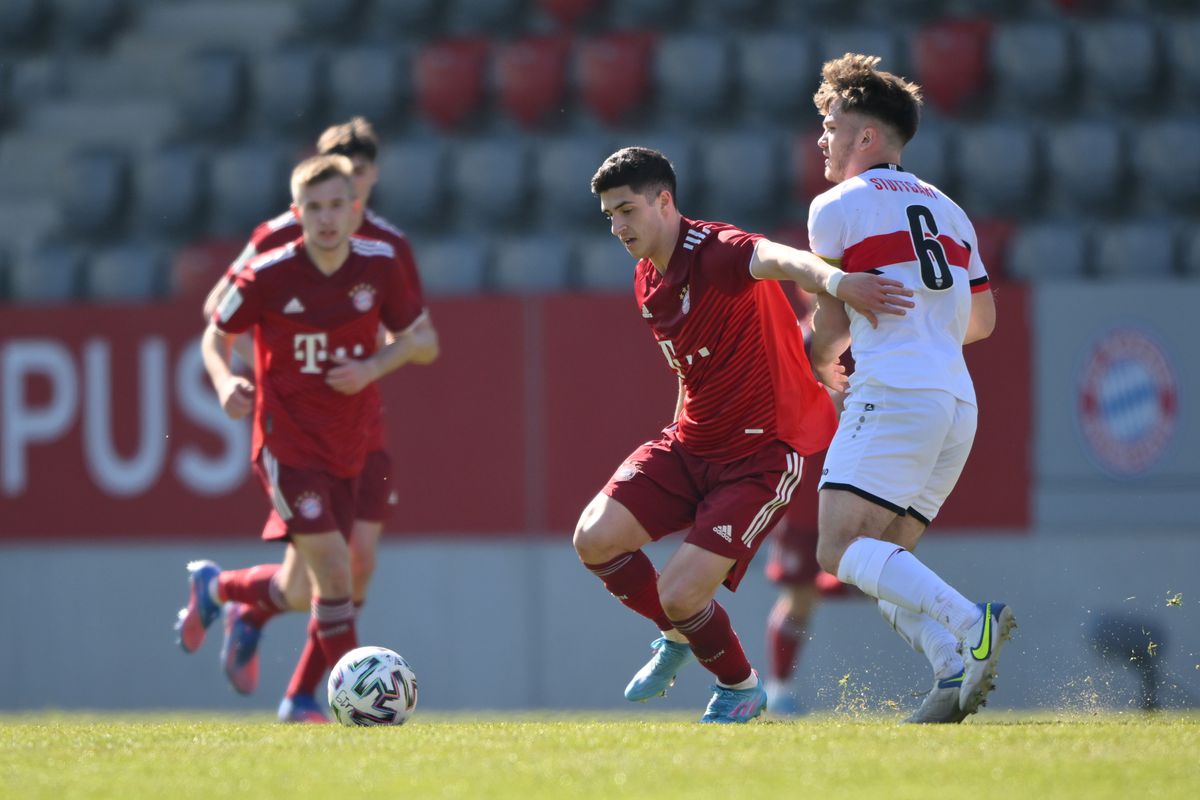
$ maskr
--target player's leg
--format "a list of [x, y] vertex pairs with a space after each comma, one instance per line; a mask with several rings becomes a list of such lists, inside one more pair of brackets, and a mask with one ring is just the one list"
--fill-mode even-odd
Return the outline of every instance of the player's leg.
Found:
[[658, 573], [642, 549], [649, 542], [686, 526], [691, 521], [696, 499], [689, 494], [689, 484], [672, 436], [665, 434], [660, 438], [635, 450], [581, 514], [572, 542], [583, 565], [604, 583], [606, 589], [626, 607], [654, 623], [661, 633], [651, 644], [652, 659], [636, 673], [624, 691], [630, 701], [643, 701], [663, 694], [673, 684], [677, 672], [693, 657], [685, 637], [676, 630], [664, 613], [658, 595]]
[[368, 589], [376, 567], [378, 545], [382, 532], [382, 522], [362, 519], [356, 519], [353, 524], [349, 545], [353, 603], [358, 610], [365, 602]]
[[350, 550], [353, 597], [356, 608], [361, 608], [366, 599], [368, 589], [376, 567], [376, 557], [384, 523], [394, 501], [391, 460], [386, 451], [379, 449], [369, 453], [355, 487], [355, 512], [350, 539]]
[[768, 662], [768, 671], [765, 687], [773, 714], [786, 715], [796, 715], [803, 711], [792, 684], [798, 660], [808, 636], [812, 614], [819, 602], [819, 593], [815, 585], [811, 583], [781, 585], [777, 599], [768, 616], [766, 634]]

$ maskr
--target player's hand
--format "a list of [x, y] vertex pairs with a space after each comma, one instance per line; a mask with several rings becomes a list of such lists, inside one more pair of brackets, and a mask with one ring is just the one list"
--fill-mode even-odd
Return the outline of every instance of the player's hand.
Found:
[[377, 379], [378, 373], [373, 363], [367, 360], [357, 360], [342, 358], [334, 358], [337, 365], [329, 370], [326, 374], [326, 382], [334, 390], [347, 395], [355, 395]]
[[837, 287], [836, 297], [849, 305], [865, 317], [874, 328], [878, 326], [877, 314], [885, 314], [906, 315], [905, 309], [914, 307], [914, 302], [906, 298], [913, 297], [913, 291], [896, 280], [865, 272], [846, 274]]
[[848, 387], [848, 380], [845, 367], [838, 359], [831, 363], [823, 365], [813, 364], [813, 371], [816, 378], [824, 385], [835, 392], [844, 393]]
[[222, 407], [228, 417], [235, 420], [243, 418], [254, 409], [254, 394], [255, 388], [252, 382], [241, 376], [233, 375], [223, 383], [218, 392], [218, 396]]

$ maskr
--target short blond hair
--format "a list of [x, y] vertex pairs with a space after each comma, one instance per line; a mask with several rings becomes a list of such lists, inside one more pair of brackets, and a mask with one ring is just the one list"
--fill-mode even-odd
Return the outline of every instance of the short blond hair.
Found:
[[353, 165], [350, 159], [343, 155], [317, 155], [300, 162], [292, 171], [290, 184], [293, 200], [298, 198], [301, 190], [337, 177], [344, 179], [349, 187], [352, 197], [354, 196]]

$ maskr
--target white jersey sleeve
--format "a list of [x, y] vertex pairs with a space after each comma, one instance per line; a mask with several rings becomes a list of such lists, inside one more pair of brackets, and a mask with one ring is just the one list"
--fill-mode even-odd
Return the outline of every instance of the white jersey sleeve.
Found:
[[814, 199], [810, 207], [808, 223], [809, 245], [811, 251], [833, 265], [840, 266], [845, 247], [845, 217], [841, 205], [831, 201], [828, 192]]

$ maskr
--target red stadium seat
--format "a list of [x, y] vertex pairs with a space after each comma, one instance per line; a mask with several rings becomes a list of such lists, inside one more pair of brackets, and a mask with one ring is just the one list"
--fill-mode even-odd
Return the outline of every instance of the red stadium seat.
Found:
[[417, 55], [414, 64], [414, 80], [418, 106], [423, 114], [440, 128], [451, 129], [461, 125], [481, 103], [484, 95], [484, 69], [488, 53], [488, 41], [478, 38], [467, 38], [441, 41], [424, 48]]
[[630, 31], [601, 36], [583, 43], [578, 52], [580, 89], [584, 103], [595, 115], [607, 124], [616, 124], [643, 101], [647, 93], [653, 59], [654, 36], [646, 32]]
[[981, 217], [973, 220], [978, 242], [979, 254], [991, 279], [1003, 278], [1009, 242], [1016, 229], [1015, 225], [1011, 220], [995, 217]]
[[988, 76], [988, 46], [993, 24], [987, 19], [944, 19], [931, 24], [918, 32], [913, 43], [913, 58], [917, 83], [922, 85], [926, 97], [939, 109], [946, 112], [953, 112], [984, 89]]
[[177, 251], [172, 259], [170, 267], [170, 289], [175, 296], [198, 300], [202, 300], [239, 254], [245, 245], [245, 240], [234, 238], [216, 238], [193, 242]]
[[538, 4], [542, 10], [562, 25], [569, 27], [573, 25], [581, 18], [598, 8], [603, 0], [539, 0]]
[[495, 57], [496, 82], [500, 103], [508, 114], [525, 127], [535, 127], [544, 122], [548, 114], [561, 108], [566, 84], [566, 63], [570, 48], [569, 37], [558, 35], [528, 37], [500, 47]]
[[824, 177], [824, 159], [816, 144], [822, 133], [821, 129], [812, 129], [793, 138], [791, 159], [792, 169], [791, 181], [795, 198], [807, 206], [812, 199], [832, 186]]

